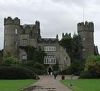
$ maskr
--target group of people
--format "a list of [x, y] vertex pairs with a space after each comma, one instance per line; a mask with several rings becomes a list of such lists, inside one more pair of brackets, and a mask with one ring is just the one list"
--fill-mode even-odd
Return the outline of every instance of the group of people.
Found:
[[53, 71], [50, 67], [48, 70], [48, 74], [50, 75], [54, 75], [54, 79], [56, 79], [58, 74], [58, 72], [57, 71]]

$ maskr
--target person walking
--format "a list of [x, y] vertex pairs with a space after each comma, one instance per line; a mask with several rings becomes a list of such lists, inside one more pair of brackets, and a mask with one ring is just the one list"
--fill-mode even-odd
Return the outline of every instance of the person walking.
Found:
[[52, 71], [52, 68], [50, 66], [48, 70], [49, 75], [51, 75]]
[[56, 71], [53, 72], [54, 78], [55, 79], [56, 79], [58, 74], [57, 73]]

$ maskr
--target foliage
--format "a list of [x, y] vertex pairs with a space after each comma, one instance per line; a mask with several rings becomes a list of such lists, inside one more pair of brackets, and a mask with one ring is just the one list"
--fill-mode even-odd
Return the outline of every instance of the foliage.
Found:
[[69, 55], [71, 56], [72, 48], [72, 39], [71, 34], [66, 33], [63, 38], [59, 41], [60, 45], [65, 48]]
[[98, 73], [100, 70], [98, 67], [100, 66], [100, 56], [96, 56], [92, 55], [94, 56], [90, 56], [86, 59], [85, 70], [89, 70], [92, 66], [93, 67], [96, 69], [97, 69]]
[[81, 39], [79, 35], [74, 34], [73, 36], [72, 43], [72, 59], [75, 60], [73, 59], [78, 60], [82, 60], [82, 48]]
[[20, 48], [24, 49], [26, 51], [27, 55], [27, 60], [30, 61], [35, 61], [32, 63], [38, 62], [39, 63], [43, 63], [44, 57], [46, 54], [46, 53], [39, 48], [40, 49], [35, 48], [31, 46], [24, 46], [26, 47], [21, 46]]
[[35, 75], [34, 75], [33, 71], [23, 67], [15, 66], [1, 66], [0, 69], [0, 79], [35, 79]]
[[52, 70], [53, 68], [53, 71], [59, 71], [59, 64], [57, 62], [54, 66], [53, 64]]
[[81, 39], [79, 35], [74, 34], [72, 38], [71, 35], [71, 34], [66, 33], [60, 41], [61, 42], [59, 42], [61, 46], [65, 48], [67, 53], [68, 53], [71, 59], [71, 67], [67, 69], [68, 72], [74, 74], [80, 74], [80, 71], [82, 71], [84, 66], [83, 64], [84, 62], [82, 60], [82, 48]]
[[80, 78], [100, 78], [100, 56], [89, 56], [86, 61], [85, 67], [83, 72], [81, 73]]
[[28, 58], [26, 63], [24, 63], [24, 67], [25, 66], [32, 69], [36, 74], [44, 74], [45, 65], [43, 64], [44, 56], [46, 56], [46, 53], [39, 48], [40, 49], [35, 48], [31, 46], [27, 46], [23, 47], [23, 46], [19, 48], [21, 48], [25, 50], [27, 54], [27, 58]]
[[82, 49], [81, 39], [79, 35], [74, 34], [72, 38], [70, 33], [68, 34], [67, 32], [62, 39], [61, 39], [59, 43], [60, 43], [61, 46], [65, 48], [67, 53], [68, 53], [71, 58], [71, 59], [73, 62], [75, 58], [75, 60], [78, 59], [78, 60], [82, 59], [81, 55], [82, 55], [81, 51], [82, 53], [81, 49]]
[[3, 59], [3, 50], [0, 50], [0, 65], [2, 63]]
[[15, 65], [19, 64], [18, 60], [13, 56], [9, 53], [7, 53], [6, 55], [5, 53], [3, 60], [2, 65], [8, 66]]
[[44, 65], [37, 62], [38, 63], [36, 63], [32, 66], [35, 68], [41, 69], [44, 69]]

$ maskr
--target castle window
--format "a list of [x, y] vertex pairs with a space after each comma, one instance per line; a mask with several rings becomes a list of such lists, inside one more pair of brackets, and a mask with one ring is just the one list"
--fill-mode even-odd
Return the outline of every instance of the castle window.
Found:
[[53, 56], [52, 56], [48, 55], [50, 56], [45, 56], [44, 60], [44, 64], [56, 64], [56, 58]]
[[27, 39], [23, 39], [23, 46], [27, 46]]
[[56, 51], [56, 47], [54, 46], [44, 46], [44, 51]]
[[26, 55], [22, 55], [22, 60], [27, 60], [27, 56]]
[[85, 49], [82, 50], [85, 51]]
[[83, 38], [83, 42], [85, 39], [86, 38]]
[[18, 34], [18, 32], [16, 28], [15, 30], [15, 34]]

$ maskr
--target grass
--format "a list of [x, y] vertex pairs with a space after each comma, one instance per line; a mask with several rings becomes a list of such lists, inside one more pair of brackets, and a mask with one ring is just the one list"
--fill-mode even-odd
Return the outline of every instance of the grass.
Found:
[[0, 80], [0, 91], [20, 91], [20, 89], [30, 85], [31, 84], [36, 82], [36, 80]]
[[100, 91], [100, 79], [80, 79], [76, 80], [68, 80], [60, 81], [67, 86], [69, 86], [70, 83], [72, 83], [72, 90], [75, 91]]

